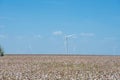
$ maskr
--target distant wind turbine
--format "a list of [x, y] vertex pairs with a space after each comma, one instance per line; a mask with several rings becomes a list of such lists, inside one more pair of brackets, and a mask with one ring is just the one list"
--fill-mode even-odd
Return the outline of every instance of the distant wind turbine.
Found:
[[69, 38], [75, 38], [75, 35], [73, 34], [71, 35], [65, 35], [64, 38], [65, 42], [64, 40], [65, 46], [65, 51], [68, 55], [69, 52], [69, 48], [68, 50], [69, 46], [69, 43], [68, 45]]

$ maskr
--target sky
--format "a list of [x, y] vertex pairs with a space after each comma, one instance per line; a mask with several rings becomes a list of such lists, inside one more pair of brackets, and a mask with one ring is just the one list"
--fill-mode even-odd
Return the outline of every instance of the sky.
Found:
[[65, 47], [65, 39], [67, 36], [68, 49], [68, 53], [71, 54], [78, 54], [107, 55], [120, 55], [120, 0], [0, 0], [0, 44], [3, 48], [5, 52], [5, 53], [10, 54], [66, 54]]

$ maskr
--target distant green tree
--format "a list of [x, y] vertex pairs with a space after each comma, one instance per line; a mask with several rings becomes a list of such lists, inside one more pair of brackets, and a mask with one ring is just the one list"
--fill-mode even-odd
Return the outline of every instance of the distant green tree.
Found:
[[0, 47], [0, 56], [4, 56], [4, 52], [1, 46]]

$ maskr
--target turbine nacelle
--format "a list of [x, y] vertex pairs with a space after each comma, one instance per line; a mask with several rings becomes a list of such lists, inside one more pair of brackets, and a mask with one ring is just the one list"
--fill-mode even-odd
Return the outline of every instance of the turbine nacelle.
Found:
[[63, 37], [68, 38], [76, 38], [76, 35], [74, 34], [70, 34], [72, 35], [66, 35]]

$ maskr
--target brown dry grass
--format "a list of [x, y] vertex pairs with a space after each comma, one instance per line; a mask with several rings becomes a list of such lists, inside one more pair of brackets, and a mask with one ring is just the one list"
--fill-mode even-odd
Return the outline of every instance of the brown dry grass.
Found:
[[0, 80], [120, 80], [120, 56], [53, 56], [41, 55], [43, 56], [37, 55], [30, 55], [24, 56], [26, 55], [20, 56], [14, 55], [16, 56], [8, 56], [0, 57]]

